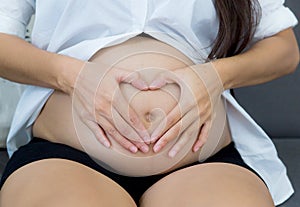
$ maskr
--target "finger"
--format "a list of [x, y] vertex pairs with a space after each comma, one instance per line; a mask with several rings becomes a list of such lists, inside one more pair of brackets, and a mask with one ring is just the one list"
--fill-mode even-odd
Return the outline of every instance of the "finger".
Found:
[[[134, 153], [136, 153], [138, 149], [137, 148], [137, 147], [120, 134], [114, 126], [113, 123], [111, 116], [112, 114], [111, 110], [112, 111], [111, 107], [101, 107], [102, 110], [98, 112], [100, 113], [95, 113], [94, 117], [96, 121], [103, 129], [106, 135], [107, 138], [108, 136], [108, 135], [112, 138], [123, 147]], [[103, 102], [102, 106], [108, 106], [109, 104]], [[103, 112], [109, 112], [105, 114]], [[102, 109], [107, 109], [105, 110]]]
[[[157, 141], [161, 136], [178, 122], [184, 116], [191, 110], [193, 102], [191, 101], [187, 101], [187, 99], [181, 97], [181, 99], [177, 105], [171, 110], [164, 119], [153, 132], [151, 135], [151, 143], [153, 143]], [[199, 114], [199, 113], [195, 111], [195, 116]]]
[[116, 110], [113, 107], [113, 111], [112, 111], [114, 119], [114, 125], [121, 134], [122, 134], [138, 147], [142, 152], [147, 153], [149, 150], [149, 148], [147, 144], [145, 144], [145, 143], [134, 130], [130, 130], [131, 128], [126, 121], [124, 121], [122, 117], [118, 114]]
[[[128, 103], [124, 96], [121, 92], [118, 84], [116, 83], [112, 86], [110, 82], [105, 82], [103, 81], [101, 85], [99, 85], [97, 92], [98, 93], [95, 97], [94, 105], [94, 115], [97, 116], [104, 117], [111, 122], [112, 125], [114, 125], [114, 121], [112, 115], [112, 108], [114, 107], [121, 116], [130, 126], [128, 130], [135, 130], [140, 137], [144, 140], [150, 140], [150, 136], [142, 123], [135, 112]], [[128, 74], [128, 72], [121, 70], [116, 70], [123, 74]], [[118, 75], [121, 77], [114, 76], [114, 78], [119, 78], [120, 80], [124, 76]], [[97, 97], [101, 97], [99, 98], [96, 100]], [[113, 79], [109, 81], [114, 81]], [[126, 134], [121, 134], [124, 136]]]
[[198, 118], [197, 114], [196, 117], [194, 111], [191, 111], [188, 113], [166, 132], [157, 142], [154, 146], [153, 149], [154, 152], [157, 152], [161, 150], [167, 143], [176, 138], [180, 134], [188, 128], [192, 123], [196, 123], [196, 121], [194, 121]]
[[101, 128], [98, 124], [92, 121], [86, 121], [84, 122], [87, 127], [92, 131], [98, 141], [104, 145], [105, 147], [110, 148], [111, 144]]
[[146, 82], [140, 78], [140, 76], [138, 72], [136, 71], [132, 72], [128, 72], [123, 70], [116, 70], [118, 71], [116, 79], [118, 83], [122, 83], [121, 82], [132, 84], [131, 85], [140, 90], [148, 90], [149, 88]]
[[198, 135], [200, 128], [199, 130], [199, 125], [196, 120], [195, 122], [188, 127], [180, 136], [180, 137], [173, 147], [171, 149], [168, 154], [168, 156], [172, 158], [176, 156], [176, 155], [189, 141], [189, 140], [193, 139], [195, 140], [197, 135]]
[[[159, 89], [168, 84], [168, 82], [165, 78], [161, 77], [158, 77], [160, 78], [156, 78], [149, 86], [149, 89], [152, 90], [154, 90]], [[170, 81], [169, 83], [171, 83]]]
[[138, 150], [138, 148], [132, 143], [127, 139], [121, 135], [115, 127], [108, 121], [104, 118], [100, 117], [99, 120], [100, 124], [104, 130], [106, 134], [106, 135], [111, 137], [124, 148], [133, 153], [136, 153]]
[[193, 147], [193, 151], [196, 152], [206, 143], [208, 138], [209, 132], [211, 128], [212, 124], [212, 121], [210, 120], [206, 122], [205, 122], [202, 127], [200, 131], [200, 133], [198, 139], [194, 145]]
[[[137, 133], [144, 142], [148, 143], [150, 140], [150, 136], [148, 132], [136, 113], [131, 107], [130, 105], [123, 95], [120, 91], [121, 90], [117, 89], [113, 99], [113, 106], [117, 112], [122, 118], [121, 120], [125, 120], [128, 124], [129, 128], [126, 131], [127, 133], [130, 132], [130, 134], [134, 134], [134, 132], [138, 132]], [[125, 136], [127, 135], [125, 133], [121, 131], [122, 135]], [[114, 120], [112, 124], [115, 124]]]
[[156, 153], [158, 153], [161, 149], [165, 147], [165, 145], [174, 139], [177, 138], [180, 133], [179, 133], [181, 129], [181, 124], [179, 121], [178, 123], [165, 133], [157, 142], [153, 147], [153, 151]]
[[155, 78], [154, 78], [153, 82], [150, 83], [149, 88], [150, 90], [154, 90], [159, 89], [168, 84], [173, 83], [178, 83], [179, 85], [179, 79], [175, 74], [174, 72], [170, 71], [165, 71], [161, 73]]
[[[158, 139], [168, 130], [180, 119], [188, 112], [195, 109], [199, 110], [197, 102], [194, 95], [193, 95], [188, 86], [182, 85], [181, 87], [180, 85], [181, 92], [180, 99], [177, 105], [169, 112], [164, 120], [164, 122], [160, 123], [156, 129], [153, 132], [151, 136], [151, 143], [153, 143]], [[199, 114], [196, 110], [195, 112], [197, 116]]]
[[177, 106], [165, 117], [164, 118], [151, 134], [151, 138], [150, 139], [151, 143], [154, 143], [166, 133], [170, 128], [174, 127], [174, 126], [181, 118], [182, 113], [181, 112], [179, 107]]

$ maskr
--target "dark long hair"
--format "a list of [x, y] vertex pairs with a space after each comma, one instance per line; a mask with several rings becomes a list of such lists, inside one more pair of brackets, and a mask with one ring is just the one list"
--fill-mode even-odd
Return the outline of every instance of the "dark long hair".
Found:
[[247, 45], [251, 40], [255, 31], [255, 29], [260, 19], [260, 8], [259, 4], [257, 0], [215, 0], [215, 6], [216, 10], [219, 20], [219, 30], [211, 52], [208, 57], [209, 61], [216, 58], [221, 58], [233, 56], [240, 53], [245, 49]]

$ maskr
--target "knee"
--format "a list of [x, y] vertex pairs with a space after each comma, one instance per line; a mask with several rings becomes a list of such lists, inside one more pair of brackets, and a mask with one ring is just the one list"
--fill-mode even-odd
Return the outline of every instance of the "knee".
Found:
[[237, 206], [252, 207], [256, 206], [267, 207], [274, 207], [272, 199], [265, 185], [254, 174], [243, 168], [225, 164], [212, 164], [208, 165], [200, 165], [192, 167], [173, 173], [159, 181], [146, 191], [143, 195], [140, 200], [141, 207], [153, 207], [157, 206], [170, 207], [184, 206], [195, 207], [221, 207], [233, 207]]
[[136, 207], [134, 201], [124, 192], [119, 192], [118, 189], [108, 188], [104, 185], [103, 190], [99, 190], [96, 186], [89, 186], [91, 187], [74, 185], [75, 186], [66, 186], [54, 188], [52, 187], [60, 185], [54, 182], [51, 188], [43, 187], [33, 188], [29, 187], [23, 188], [21, 186], [20, 190], [11, 187], [9, 183], [1, 190], [0, 195], [0, 206], [3, 207], [30, 207], [34, 206], [53, 207], [83, 207], [81, 206], [90, 207], [113, 207], [117, 206], [132, 207]]
[[82, 192], [81, 190], [77, 192], [68, 193], [66, 188], [65, 190], [66, 190], [63, 194], [59, 193], [51, 193], [43, 197], [39, 198], [37, 198], [34, 202], [34, 203], [31, 202], [30, 206], [35, 206], [54, 207], [52, 206], [59, 207], [83, 207], [81, 206], [88, 207], [113, 207], [118, 206], [131, 207], [135, 207], [135, 206], [130, 200], [125, 197], [120, 196], [113, 198], [110, 197], [106, 195], [100, 195], [100, 193], [87, 194]]
[[131, 207], [135, 207], [135, 204], [132, 198], [119, 186], [110, 179], [99, 173], [74, 162], [61, 160], [50, 159], [32, 163], [21, 168], [10, 176], [2, 187], [0, 194], [1, 198], [0, 203], [0, 207], [22, 207], [42, 206], [46, 207], [51, 206], [75, 207], [79, 206], [96, 207], [106, 206], [109, 207], [118, 206]]

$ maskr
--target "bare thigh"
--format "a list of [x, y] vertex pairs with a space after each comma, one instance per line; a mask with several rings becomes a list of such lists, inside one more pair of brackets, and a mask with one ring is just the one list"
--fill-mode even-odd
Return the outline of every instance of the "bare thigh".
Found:
[[249, 170], [235, 165], [224, 163], [210, 163], [208, 164], [203, 164], [190, 167], [177, 171], [167, 176], [156, 183], [147, 190], [140, 199], [140, 206], [143, 207], [183, 207], [181, 206], [190, 207], [253, 207], [257, 206], [262, 207], [274, 207], [272, 199], [266, 186], [260, 178]]
[[79, 206], [94, 207], [113, 207], [117, 206], [132, 207], [136, 207], [135, 203], [128, 193], [119, 185], [107, 177], [87, 167], [75, 162], [61, 159], [47, 159], [31, 163], [15, 171], [7, 180], [3, 186], [0, 195], [0, 207], [33, 207], [37, 206], [50, 207], [75, 207]]

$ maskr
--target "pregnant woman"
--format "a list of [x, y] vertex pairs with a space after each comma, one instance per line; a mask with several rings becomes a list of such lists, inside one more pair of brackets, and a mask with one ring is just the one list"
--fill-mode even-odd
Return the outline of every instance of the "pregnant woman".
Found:
[[[256, 2], [251, 0], [235, 1], [230, 0], [180, 1], [116, 1], [112, 2], [96, 1], [17, 1], [2, 1], [0, 17], [5, 24], [0, 26], [0, 76], [11, 80], [32, 85], [25, 91], [17, 109], [7, 143], [10, 160], [1, 179], [0, 205], [5, 206], [168, 206], [274, 206], [286, 200], [293, 192], [285, 167], [278, 158], [273, 144], [263, 131], [235, 101], [227, 89], [262, 83], [279, 77], [293, 71], [299, 60], [298, 48], [291, 27], [298, 23], [291, 12], [278, 0]], [[35, 10], [35, 20], [32, 35], [32, 45], [19, 38], [24, 34], [24, 27]]]
[[[148, 149], [145, 153], [140, 152], [135, 154], [129, 152], [116, 142], [112, 144], [111, 148], [107, 149], [95, 139], [85, 139], [94, 135], [88, 133], [90, 130], [80, 127], [81, 122], [79, 118], [73, 121], [74, 115], [72, 117], [72, 101], [68, 95], [57, 91], [49, 99], [42, 112], [36, 121], [33, 127], [33, 136], [43, 138], [53, 142], [58, 142], [65, 143], [78, 149], [85, 150], [91, 154], [92, 151], [94, 156], [120, 173], [132, 176], [142, 176], [160, 173], [166, 170], [169, 171], [174, 168], [177, 161], [177, 167], [197, 161], [199, 159], [203, 160], [230, 143], [231, 139], [226, 119], [224, 105], [220, 104], [218, 105], [216, 117], [211, 132], [213, 132], [201, 152], [193, 153], [192, 148], [200, 129], [201, 125], [195, 122], [191, 129], [187, 131], [196, 135], [188, 135], [188, 143], [185, 143], [186, 149], [180, 151], [181, 155], [170, 159], [168, 155], [169, 150], [163, 150], [164, 153], [156, 153], [152, 150]], [[149, 85], [153, 79], [159, 74], [160, 69], [164, 68], [171, 71], [177, 68], [182, 68], [187, 67], [187, 64], [192, 65], [191, 61], [177, 50], [166, 44], [148, 37], [135, 37], [121, 44], [101, 50], [92, 57], [91, 61], [97, 63], [91, 66], [86, 65], [83, 70], [81, 76], [86, 73], [84, 70], [93, 70], [93, 78], [106, 69], [100, 66], [106, 65], [110, 65], [116, 62], [113, 67], [124, 68], [128, 68], [133, 71], [144, 68], [140, 73], [140, 77]], [[175, 84], [171, 84], [158, 90], [145, 90], [141, 91], [136, 89], [130, 84], [121, 84], [121, 90], [131, 107], [136, 111], [137, 115], [150, 134], [153, 134], [154, 129], [161, 123], [165, 115], [169, 113], [177, 104], [180, 98], [180, 89]], [[101, 83], [106, 80], [100, 80], [99, 88], [95, 87], [101, 94]], [[115, 118], [115, 125], [119, 125], [116, 116]], [[148, 148], [153, 148], [155, 144], [150, 144]], [[121, 101], [116, 104], [126, 104]], [[56, 138], [61, 136], [64, 140]], [[73, 106], [77, 102], [73, 100]], [[128, 136], [132, 140], [134, 136]], [[210, 66], [208, 70], [213, 70]], [[182, 135], [178, 134], [182, 140]], [[91, 85], [92, 81], [87, 84]], [[203, 93], [207, 92], [203, 89]]]

